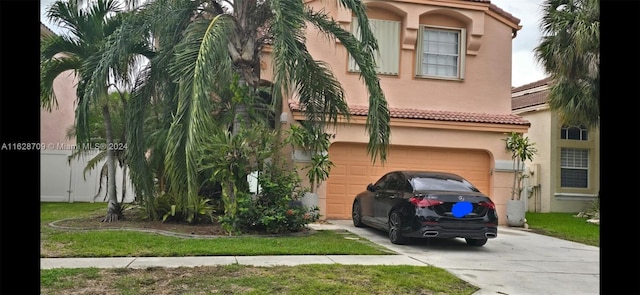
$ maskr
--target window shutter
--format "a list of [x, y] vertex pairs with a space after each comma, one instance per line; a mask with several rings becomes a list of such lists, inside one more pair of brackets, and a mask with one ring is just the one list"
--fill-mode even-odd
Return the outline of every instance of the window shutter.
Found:
[[[396, 21], [369, 19], [370, 26], [373, 33], [378, 42], [379, 49], [375, 58], [377, 69], [376, 67], [377, 73], [383, 74], [396, 75], [399, 73], [400, 38], [400, 22]], [[352, 18], [352, 32], [359, 40], [359, 26], [356, 18]], [[360, 71], [355, 61], [350, 54], [349, 59], [349, 71]]]

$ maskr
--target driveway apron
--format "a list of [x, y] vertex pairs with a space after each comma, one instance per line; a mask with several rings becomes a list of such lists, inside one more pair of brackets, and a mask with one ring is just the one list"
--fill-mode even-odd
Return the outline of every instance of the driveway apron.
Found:
[[445, 269], [460, 278], [480, 288], [474, 295], [501, 294], [519, 295], [568, 294], [600, 294], [600, 255], [599, 248], [533, 233], [524, 230], [501, 226], [498, 230], [498, 237], [490, 240], [482, 247], [468, 246], [463, 239], [417, 239], [408, 245], [395, 245], [390, 242], [386, 233], [370, 228], [355, 228], [350, 220], [328, 220], [333, 224], [394, 251], [430, 265]]

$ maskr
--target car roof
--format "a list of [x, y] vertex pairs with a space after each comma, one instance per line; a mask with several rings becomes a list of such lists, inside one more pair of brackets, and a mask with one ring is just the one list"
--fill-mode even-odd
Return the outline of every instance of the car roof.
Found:
[[431, 171], [406, 170], [401, 170], [397, 171], [392, 171], [401, 174], [407, 179], [419, 177], [430, 178], [443, 178], [459, 180], [464, 180], [464, 178], [456, 174], [447, 172]]

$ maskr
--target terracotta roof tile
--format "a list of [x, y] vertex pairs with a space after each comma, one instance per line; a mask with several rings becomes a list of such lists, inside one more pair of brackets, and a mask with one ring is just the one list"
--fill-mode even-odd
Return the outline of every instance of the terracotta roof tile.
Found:
[[[475, 113], [427, 110], [403, 108], [389, 108], [391, 118], [414, 119], [444, 121], [452, 121], [463, 122], [482, 123], [505, 124], [526, 125], [530, 125], [530, 122], [517, 115], [509, 114], [497, 114]], [[367, 116], [368, 112], [368, 107], [362, 106], [350, 106], [351, 115], [362, 116]], [[300, 105], [294, 101], [289, 101], [289, 105], [292, 110], [297, 111], [301, 110]]]
[[512, 98], [512, 110], [515, 110], [532, 106], [541, 105], [546, 103], [549, 91], [550, 90], [544, 90], [536, 92], [530, 93]]
[[[516, 17], [511, 14], [500, 8], [494, 4], [490, 4], [489, 9], [506, 18], [516, 24], [518, 24], [520, 23], [520, 19]], [[485, 1], [489, 3], [491, 2], [489, 1]]]
[[512, 97], [512, 110], [515, 110], [533, 106], [542, 105], [547, 103], [549, 90], [548, 89], [538, 90], [534, 90], [528, 93], [527, 90], [551, 84], [551, 79], [552, 78], [548, 77], [543, 79], [526, 84], [518, 87], [512, 88], [512, 93], [524, 92], [524, 94]]
[[492, 4], [490, 0], [466, 0], [464, 1], [473, 2], [477, 2], [490, 4], [489, 9], [506, 18], [516, 24], [520, 24], [520, 19], [507, 12], [496, 5]]
[[552, 78], [548, 77], [537, 81], [536, 81], [520, 86], [512, 88], [512, 93], [517, 92], [523, 91], [525, 90], [534, 88], [539, 87], [544, 85], [548, 85]]

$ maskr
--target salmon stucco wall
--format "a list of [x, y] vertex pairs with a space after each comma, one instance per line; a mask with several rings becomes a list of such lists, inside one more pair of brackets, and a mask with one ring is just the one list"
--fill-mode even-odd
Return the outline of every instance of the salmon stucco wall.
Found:
[[[441, 79], [415, 78], [415, 37], [408, 38], [407, 34], [418, 34], [414, 29], [403, 29], [399, 75], [380, 75], [379, 77], [390, 107], [419, 108], [434, 110], [453, 110], [464, 112], [507, 114], [511, 112], [511, 59], [512, 37], [511, 28], [482, 12], [460, 9], [449, 9], [446, 15], [438, 7], [401, 2], [392, 2], [392, 4], [377, 3], [370, 18], [376, 15], [385, 15], [390, 19], [389, 12], [385, 14], [379, 12], [382, 6], [397, 13], [395, 18], [401, 18], [404, 24], [400, 27], [418, 28], [420, 24], [465, 25], [469, 38], [479, 39], [477, 52], [466, 55], [465, 74], [463, 81]], [[310, 25], [307, 36], [307, 45], [314, 58], [329, 63], [338, 79], [343, 85], [349, 105], [368, 105], [368, 94], [357, 73], [347, 71], [348, 54], [343, 46], [326, 38]], [[313, 1], [308, 4], [318, 10], [323, 8], [330, 12], [336, 9], [334, 1]], [[351, 20], [349, 16], [340, 21], [344, 28], [350, 30]], [[411, 40], [412, 44], [407, 44], [407, 38]], [[370, 5], [374, 0], [364, 3]], [[453, 17], [457, 19], [447, 21]]]
[[41, 141], [47, 149], [69, 149], [69, 147], [75, 145], [75, 138], [67, 138], [67, 129], [74, 125], [76, 98], [76, 91], [75, 87], [76, 83], [72, 71], [67, 71], [58, 76], [54, 81], [54, 90], [57, 100], [57, 107], [53, 106], [51, 112], [45, 109], [41, 109], [40, 114], [40, 133]]

